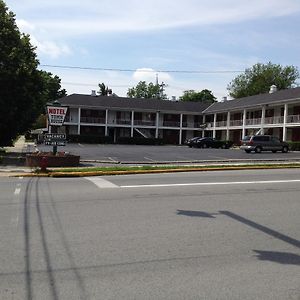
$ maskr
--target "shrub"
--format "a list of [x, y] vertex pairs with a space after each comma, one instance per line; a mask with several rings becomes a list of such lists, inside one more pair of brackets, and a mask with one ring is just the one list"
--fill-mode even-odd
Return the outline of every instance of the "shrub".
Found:
[[106, 136], [102, 136], [84, 135], [68, 135], [67, 138], [69, 142], [77, 143], [81, 143], [100, 144], [104, 144], [113, 143], [113, 139], [110, 137]]
[[300, 142], [288, 142], [289, 146], [289, 150], [292, 151], [300, 151]]
[[127, 144], [144, 145], [160, 145], [164, 144], [163, 139], [155, 138], [151, 138], [133, 137], [120, 137], [117, 139], [117, 143], [120, 144]]

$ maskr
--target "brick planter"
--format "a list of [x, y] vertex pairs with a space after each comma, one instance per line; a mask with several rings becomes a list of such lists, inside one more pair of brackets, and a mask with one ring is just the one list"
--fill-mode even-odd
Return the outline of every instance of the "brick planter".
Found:
[[26, 166], [33, 167], [41, 167], [42, 165], [42, 161], [45, 162], [45, 157], [46, 159], [46, 167], [75, 167], [79, 165], [80, 160], [80, 156], [62, 153], [57, 153], [57, 155], [53, 155], [52, 153], [48, 153], [27, 154], [26, 157]]

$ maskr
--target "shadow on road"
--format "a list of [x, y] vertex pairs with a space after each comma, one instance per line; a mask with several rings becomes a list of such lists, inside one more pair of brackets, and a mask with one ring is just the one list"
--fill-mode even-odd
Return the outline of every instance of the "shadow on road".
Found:
[[199, 217], [212, 218], [216, 218], [211, 214], [206, 212], [200, 211], [181, 210], [177, 210], [177, 215], [183, 215], [193, 217]]
[[267, 261], [278, 262], [276, 263], [287, 264], [300, 265], [300, 256], [296, 254], [287, 252], [268, 251], [254, 250], [253, 251], [258, 254], [257, 255], [256, 257], [260, 260]]
[[[229, 211], [220, 211], [217, 213], [209, 213], [201, 211], [185, 210], [177, 210], [177, 215], [182, 215], [192, 217], [196, 217], [215, 218], [215, 215], [224, 215], [228, 217], [262, 232], [274, 238], [278, 239], [298, 248], [300, 248], [300, 241], [260, 224]], [[269, 251], [253, 250], [257, 255], [258, 260], [266, 260], [275, 262], [283, 264], [291, 264], [300, 265], [300, 256], [294, 253], [282, 252]]]

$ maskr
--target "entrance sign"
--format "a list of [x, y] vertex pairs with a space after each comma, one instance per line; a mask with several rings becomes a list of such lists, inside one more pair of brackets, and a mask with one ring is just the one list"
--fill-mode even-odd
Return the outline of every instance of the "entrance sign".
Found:
[[46, 140], [45, 143], [45, 145], [52, 146], [65, 146], [66, 144], [66, 142], [64, 141], [54, 141]]
[[48, 117], [49, 125], [60, 126], [62, 126], [64, 122], [65, 117], [67, 112], [68, 107], [64, 107], [60, 106], [61, 107], [55, 106], [47, 106], [47, 113]]
[[49, 134], [45, 134], [45, 140], [49, 141], [53, 140], [57, 141], [66, 140], [66, 134], [62, 133], [47, 133]]

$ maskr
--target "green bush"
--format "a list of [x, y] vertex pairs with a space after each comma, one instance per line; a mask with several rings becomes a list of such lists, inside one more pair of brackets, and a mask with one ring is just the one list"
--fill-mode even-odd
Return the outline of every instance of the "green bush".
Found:
[[120, 144], [127, 144], [144, 145], [160, 145], [164, 144], [163, 139], [155, 138], [151, 138], [133, 137], [120, 137], [117, 139], [117, 143]]
[[113, 143], [113, 139], [110, 137], [106, 136], [102, 136], [84, 135], [68, 135], [67, 138], [69, 142], [74, 143], [81, 143], [100, 144], [106, 144]]
[[292, 151], [300, 151], [300, 142], [288, 142], [289, 146], [289, 150]]

